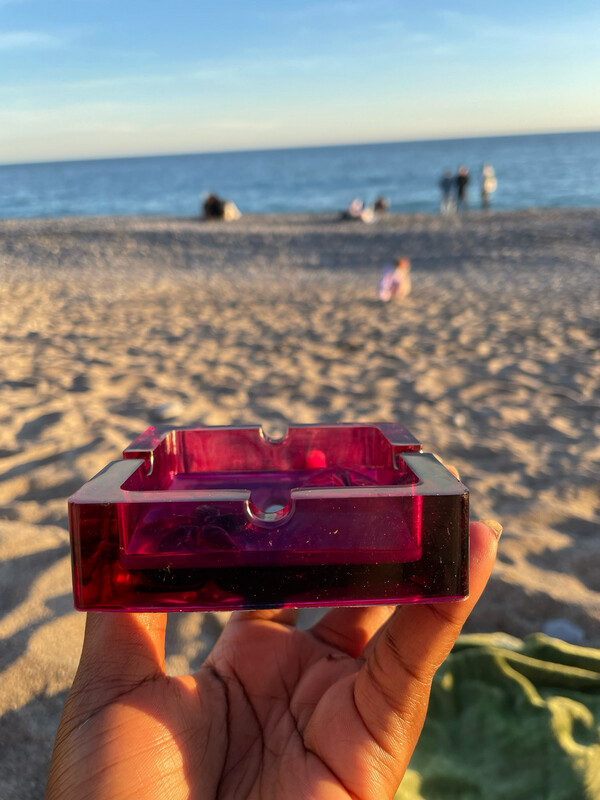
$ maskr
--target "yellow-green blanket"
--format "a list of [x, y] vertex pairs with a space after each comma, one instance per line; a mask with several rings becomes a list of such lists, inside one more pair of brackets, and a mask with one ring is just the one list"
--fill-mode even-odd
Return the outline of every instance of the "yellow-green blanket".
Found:
[[540, 634], [532, 635], [524, 641], [502, 634], [462, 636], [436, 678], [424, 729], [406, 776], [395, 800], [600, 800], [600, 650], [574, 646]]

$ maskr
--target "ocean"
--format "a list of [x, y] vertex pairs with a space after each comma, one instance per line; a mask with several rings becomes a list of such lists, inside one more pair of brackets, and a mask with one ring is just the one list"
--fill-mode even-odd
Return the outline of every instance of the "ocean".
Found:
[[342, 211], [355, 196], [370, 204], [379, 195], [387, 197], [394, 212], [437, 212], [439, 208], [438, 182], [444, 169], [455, 171], [463, 163], [471, 170], [470, 205], [474, 210], [480, 206], [480, 175], [483, 162], [494, 165], [498, 187], [492, 198], [492, 209], [600, 207], [600, 132], [589, 132], [320, 147], [259, 151], [126, 158], [0, 166], [0, 218], [125, 215], [162, 215], [182, 217], [197, 216], [203, 195], [211, 191], [235, 202], [243, 213], [293, 213]]

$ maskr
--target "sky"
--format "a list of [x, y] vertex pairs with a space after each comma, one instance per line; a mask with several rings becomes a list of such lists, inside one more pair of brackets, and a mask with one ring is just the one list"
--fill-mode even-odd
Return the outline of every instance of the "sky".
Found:
[[231, 0], [227, 3], [181, 0], [0, 0], [0, 164], [119, 156], [240, 150], [331, 144], [453, 138], [501, 134], [600, 129], [600, 3], [596, 0], [455, 0], [452, 4], [435, 0], [263, 0]]

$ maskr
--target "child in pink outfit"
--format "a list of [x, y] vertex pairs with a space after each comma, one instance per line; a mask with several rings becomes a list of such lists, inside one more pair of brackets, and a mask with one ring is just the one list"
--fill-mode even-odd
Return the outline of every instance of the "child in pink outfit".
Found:
[[387, 265], [384, 269], [380, 280], [378, 292], [379, 299], [383, 302], [388, 302], [391, 300], [401, 301], [408, 296], [411, 290], [411, 279], [410, 274], [411, 264], [409, 259], [403, 258], [399, 258], [396, 262], [395, 266]]

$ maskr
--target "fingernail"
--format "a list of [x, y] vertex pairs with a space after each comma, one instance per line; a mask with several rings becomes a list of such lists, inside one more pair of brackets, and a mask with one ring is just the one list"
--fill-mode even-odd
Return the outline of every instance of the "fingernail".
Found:
[[493, 530], [497, 540], [499, 540], [501, 536], [503, 529], [502, 525], [498, 521], [491, 519], [485, 519], [480, 521], [486, 525]]

